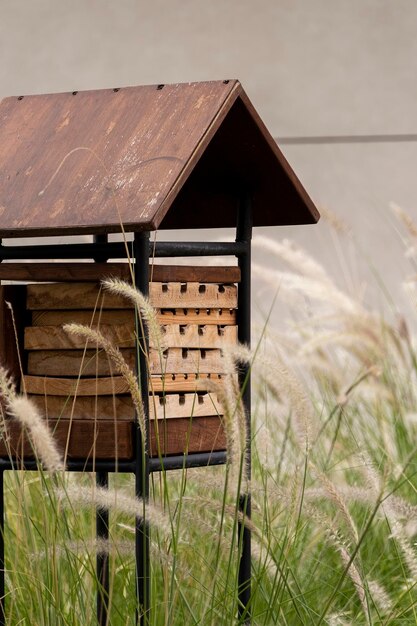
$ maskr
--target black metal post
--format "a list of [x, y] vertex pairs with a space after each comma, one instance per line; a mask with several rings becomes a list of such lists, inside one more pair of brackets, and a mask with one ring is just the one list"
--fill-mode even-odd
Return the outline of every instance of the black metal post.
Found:
[[4, 470], [0, 468], [0, 626], [5, 626], [6, 622], [5, 615], [5, 566], [4, 543]]
[[[135, 547], [136, 569], [136, 584], [139, 607], [139, 614], [136, 618], [141, 626], [149, 625], [150, 591], [150, 551], [149, 529], [146, 519], [146, 504], [149, 494], [149, 453], [148, 449], [149, 433], [148, 350], [148, 334], [145, 326], [136, 314], [136, 330], [138, 339], [137, 356], [137, 370], [138, 382], [142, 391], [144, 414], [146, 419], [145, 428], [145, 441], [144, 441], [138, 424], [136, 424], [136, 467], [135, 471], [136, 495], [143, 500], [143, 517], [136, 520]], [[147, 297], [149, 293], [149, 232], [135, 233], [133, 252], [135, 264], [135, 287]]]
[[[97, 620], [99, 626], [108, 626], [108, 620], [109, 584], [109, 561], [107, 551], [100, 552], [100, 547], [96, 557], [97, 579], [98, 583], [97, 596]], [[109, 536], [109, 514], [107, 510], [98, 509], [96, 513], [96, 533], [97, 539], [108, 540]], [[96, 483], [98, 487], [108, 488], [108, 472], [96, 472]]]
[[[108, 622], [109, 581], [109, 561], [107, 553], [98, 551], [96, 558], [97, 581], [98, 585], [96, 603], [97, 609], [97, 621], [99, 626], [107, 626]], [[107, 510], [98, 509], [96, 512], [96, 536], [97, 540], [109, 541], [109, 514]], [[96, 471], [96, 485], [99, 487], [108, 488], [109, 480], [108, 472], [104, 471]], [[108, 236], [105, 234], [101, 235], [93, 235], [94, 244], [99, 244], [106, 245], [108, 241]], [[94, 258], [94, 262], [106, 262], [108, 259], [108, 255], [101, 253], [97, 253]]]
[[[251, 248], [252, 226], [252, 204], [249, 194], [244, 194], [239, 201], [236, 237], [236, 241], [244, 245], [244, 251], [238, 255], [238, 262], [241, 272], [241, 280], [238, 291], [238, 338], [239, 342], [249, 347], [251, 342]], [[241, 545], [238, 580], [239, 584], [239, 617], [244, 624], [251, 624], [250, 602], [251, 596], [251, 534], [244, 522], [251, 516], [251, 504], [250, 493], [244, 492], [239, 498], [239, 508], [243, 515], [243, 521], [239, 523], [238, 528], [239, 547]], [[245, 463], [243, 468], [244, 474], [242, 483], [250, 484], [251, 472], [251, 401], [250, 368], [248, 364], [241, 364], [239, 370], [239, 380], [240, 386], [243, 391], [242, 399], [246, 414], [247, 442]]]

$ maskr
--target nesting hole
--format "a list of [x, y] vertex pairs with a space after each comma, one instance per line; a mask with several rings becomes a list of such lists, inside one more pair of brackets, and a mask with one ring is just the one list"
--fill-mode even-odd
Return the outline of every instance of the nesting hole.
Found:
[[205, 293], [206, 291], [206, 285], [204, 284], [200, 284], [199, 287], [199, 293]]

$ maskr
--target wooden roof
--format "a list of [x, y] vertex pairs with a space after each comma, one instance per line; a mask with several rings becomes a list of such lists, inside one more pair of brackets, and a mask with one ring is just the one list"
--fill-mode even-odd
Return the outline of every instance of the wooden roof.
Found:
[[217, 81], [197, 83], [132, 87], [128, 88], [6, 98], [0, 102], [0, 237], [64, 234], [120, 232], [121, 221], [126, 231], [153, 230], [160, 228], [197, 228], [234, 226], [236, 222], [236, 191], [246, 185], [254, 197], [254, 226], [310, 223], [319, 220], [318, 212], [254, 109], [238, 81]]

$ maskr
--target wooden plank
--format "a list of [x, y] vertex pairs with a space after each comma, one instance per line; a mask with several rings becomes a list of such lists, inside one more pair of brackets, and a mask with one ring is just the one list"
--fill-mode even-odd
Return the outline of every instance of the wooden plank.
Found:
[[[171, 324], [162, 327], [164, 345], [171, 348], [185, 347], [190, 348], [221, 348], [225, 346], [237, 343], [237, 326], [194, 325], [196, 324], [178, 325]], [[151, 339], [150, 343], [151, 347], [157, 348], [158, 346], [153, 344]]]
[[[35, 327], [26, 327], [24, 334], [24, 348], [27, 350], [57, 350], [82, 349], [87, 346], [91, 349], [95, 347], [96, 342], [92, 341], [88, 341], [84, 338], [76, 335], [69, 335], [62, 327], [56, 326], [39, 326]], [[135, 345], [134, 327], [127, 324], [119, 324], [111, 325], [101, 324], [99, 328], [101, 334], [105, 337], [115, 346], [122, 348], [133, 348]]]
[[[131, 308], [130, 302], [125, 299], [103, 291], [94, 283], [55, 283], [51, 284], [32, 284], [27, 286], [27, 308], [31, 310], [82, 309], [106, 308], [111, 309], [122, 309]], [[222, 285], [206, 283], [150, 283], [150, 302], [156, 308], [225, 308], [229, 309], [237, 307], [237, 285]]]
[[199, 374], [198, 376], [195, 374], [166, 374], [165, 376], [151, 375], [150, 380], [149, 389], [155, 393], [160, 392], [173, 393], [198, 391], [199, 390], [203, 391], [207, 389], [208, 381], [212, 381], [221, 384], [222, 380], [222, 374]]
[[174, 348], [170, 348], [161, 355], [155, 350], [150, 350], [149, 361], [151, 374], [179, 373], [202, 374], [220, 374], [224, 373], [224, 363], [220, 350], [216, 349], [205, 350], [201, 350]]
[[[92, 310], [73, 310], [69, 311], [61, 310], [46, 310], [32, 311], [32, 326], [60, 326], [64, 324], [72, 322], [86, 325], [111, 324], [129, 324], [134, 325], [135, 321], [134, 311], [125, 309], [117, 309], [115, 310], [99, 310], [95, 312]], [[210, 324], [229, 325], [236, 325], [236, 309], [197, 309], [193, 308], [187, 309], [179, 308], [181, 309], [156, 309], [157, 317], [161, 325], [170, 324], [199, 324], [206, 325]]]
[[[129, 263], [39, 263], [0, 263], [0, 280], [48, 282], [97, 282], [107, 277], [116, 277], [131, 283], [131, 275]], [[152, 282], [194, 282], [217, 283], [236, 283], [240, 281], [240, 269], [235, 266], [185, 266], [152, 264], [149, 269]]]
[[69, 378], [57, 378], [25, 375], [23, 378], [24, 386], [26, 393], [31, 394], [45, 396], [45, 395], [66, 397], [75, 395], [79, 397], [82, 396], [111, 396], [121, 394], [128, 394], [129, 390], [126, 381], [121, 376], [73, 379]]
[[[27, 372], [29, 375], [42, 376], [58, 376], [76, 377], [81, 374], [83, 376], [110, 376], [117, 373], [113, 365], [109, 360], [106, 354], [102, 351], [87, 350], [85, 354], [82, 350], [52, 351], [32, 351], [28, 353], [28, 361]], [[133, 369], [135, 368], [135, 354], [134, 350], [121, 350], [122, 353], [129, 366]]]
[[[48, 423], [58, 447], [63, 455], [68, 444], [68, 457], [76, 459], [113, 459], [125, 460], [133, 458], [133, 433], [134, 425], [130, 422], [102, 420], [96, 422], [83, 420], [50, 420]], [[7, 420], [8, 443], [2, 438], [0, 442], [0, 457], [34, 458], [33, 449], [27, 436], [19, 425], [13, 420]]]
[[[121, 376], [74, 379], [24, 375], [23, 379], [26, 392], [33, 395], [48, 395], [68, 397], [73, 395], [82, 396], [110, 396], [130, 393], [127, 384]], [[201, 374], [197, 376], [193, 374], [168, 374], [164, 376], [154, 375], [150, 377], [149, 388], [153, 393], [173, 393], [203, 391], [207, 389], [208, 381], [222, 384], [222, 374]]]
[[186, 418], [153, 422], [150, 423], [150, 456], [154, 457], [162, 455], [168, 455], [181, 454], [185, 452], [193, 453], [202, 452], [208, 452], [226, 449], [226, 438], [223, 425], [221, 419], [217, 416], [203, 417], [190, 420]]
[[207, 393], [206, 394], [188, 393], [190, 394], [170, 394], [150, 397], [150, 415], [151, 419], [155, 419], [155, 415], [159, 420], [167, 419], [190, 418], [194, 418], [217, 415], [222, 415], [223, 411], [219, 402], [215, 395]]
[[[7, 368], [7, 369], [19, 386], [21, 375], [21, 370], [19, 360], [19, 353], [21, 357], [23, 368], [25, 365], [25, 360], [23, 350], [23, 337], [25, 318], [26, 285], [0, 285], [0, 364]], [[16, 333], [13, 322], [12, 310], [15, 321]], [[11, 303], [12, 311], [10, 309], [7, 303]]]
[[[135, 413], [131, 397], [127, 395], [110, 397], [106, 396], [91, 396], [69, 397], [45, 395], [28, 395], [44, 416], [49, 419], [60, 419], [113, 420], [134, 421]], [[185, 417], [197, 417], [217, 415], [222, 413], [221, 407], [214, 394], [206, 394], [202, 395], [194, 393], [188, 394], [170, 394], [163, 396], [151, 396], [149, 408], [150, 419], [173, 419]]]
[[[128, 422], [117, 422], [103, 420], [95, 422], [84, 420], [62, 420], [56, 421], [52, 420], [48, 421], [58, 447], [64, 453], [68, 442], [68, 458], [89, 459], [123, 460], [132, 459], [134, 455], [133, 438], [134, 425]], [[193, 419], [183, 418], [158, 422], [157, 428], [155, 422], [150, 422], [150, 456], [169, 455], [198, 452], [208, 452], [226, 449], [226, 439], [221, 418], [213, 416]], [[4, 439], [0, 439], [0, 458], [33, 458], [33, 450], [27, 437], [17, 423], [12, 420], [7, 420], [8, 443]]]
[[80, 420], [109, 420], [134, 421], [135, 414], [133, 404], [130, 396], [128, 395], [109, 397], [111, 396], [89, 396], [71, 397], [55, 396], [29, 395], [29, 397], [39, 409], [46, 418], [54, 419], [69, 418]]

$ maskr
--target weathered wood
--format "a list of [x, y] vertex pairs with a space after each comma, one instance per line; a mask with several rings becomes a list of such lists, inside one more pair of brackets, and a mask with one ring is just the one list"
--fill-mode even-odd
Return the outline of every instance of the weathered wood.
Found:
[[[127, 395], [120, 395], [112, 397], [106, 396], [70, 396], [66, 398], [62, 396], [43, 395], [27, 395], [46, 418], [51, 419], [117, 420], [128, 421], [134, 421], [135, 413], [131, 397]], [[202, 394], [191, 393], [182, 395], [172, 394], [161, 396], [154, 395], [150, 397], [149, 410], [150, 419], [173, 419], [185, 417], [197, 417], [217, 415], [222, 413], [221, 407], [216, 397], [212, 394]]]
[[[25, 362], [23, 351], [23, 332], [25, 321], [25, 311], [26, 289], [26, 285], [0, 285], [0, 364], [4, 366], [9, 372], [19, 386], [21, 375], [21, 371], [19, 359], [20, 354], [24, 368]], [[12, 314], [15, 320], [14, 326]], [[10, 308], [7, 303], [12, 307]]]
[[[28, 365], [27, 372], [29, 375], [42, 376], [55, 376], [59, 377], [63, 376], [76, 377], [81, 374], [83, 376], [110, 376], [117, 373], [115, 367], [109, 360], [106, 354], [102, 351], [87, 350], [84, 356], [83, 350], [54, 351], [32, 351], [28, 353]], [[121, 350], [122, 354], [130, 367], [135, 369], [135, 354], [134, 350]]]
[[181, 454], [185, 452], [193, 453], [202, 452], [208, 452], [226, 449], [226, 438], [221, 418], [215, 416], [192, 419], [182, 418], [174, 420], [156, 421], [150, 421], [150, 456], [154, 457], [162, 455], [166, 455]]
[[[64, 324], [72, 322], [86, 325], [111, 324], [129, 324], [134, 326], [135, 320], [134, 311], [125, 309], [118, 309], [114, 310], [99, 310], [95, 312], [91, 310], [79, 311], [81, 310], [72, 310], [32, 311], [32, 326], [60, 326]], [[229, 325], [236, 325], [236, 309], [181, 309], [156, 309], [157, 318], [161, 325], [170, 324], [197, 324], [206, 325], [210, 324]]]
[[163, 376], [154, 375], [150, 377], [149, 387], [150, 391], [155, 393], [159, 392], [172, 393], [203, 391], [207, 390], [210, 381], [218, 384], [222, 384], [222, 374], [199, 374], [198, 376], [195, 374], [177, 374], [167, 374]]
[[[75, 395], [80, 396], [110, 396], [129, 393], [129, 389], [125, 379], [119, 376], [75, 379], [24, 375], [22, 387], [28, 394], [61, 396], [66, 397]], [[222, 374], [201, 374], [197, 376], [193, 374], [168, 374], [164, 376], [154, 375], [150, 377], [149, 390], [154, 393], [175, 393], [201, 391], [206, 391], [210, 382], [222, 385]]]
[[[88, 341], [81, 336], [69, 334], [61, 327], [57, 326], [39, 326], [35, 327], [26, 327], [24, 335], [24, 346], [26, 350], [57, 350], [82, 349], [87, 346], [91, 349], [95, 347], [96, 341]], [[134, 327], [127, 324], [117, 324], [111, 325], [101, 324], [98, 329], [102, 335], [112, 343], [112, 345], [123, 348], [133, 348], [135, 345]]]
[[203, 374], [220, 374], [224, 373], [224, 359], [222, 358], [221, 351], [217, 349], [201, 350], [174, 348], [168, 348], [162, 355], [155, 350], [150, 350], [149, 359], [150, 374], [178, 373]]
[[[98, 282], [105, 277], [116, 277], [131, 282], [131, 271], [128, 263], [8, 263], [0, 264], [0, 280], [48, 282]], [[240, 269], [235, 266], [184, 266], [151, 264], [150, 269], [150, 276], [152, 282], [194, 282], [217, 283], [235, 283], [240, 281]]]
[[[161, 327], [164, 346], [169, 347], [210, 348], [220, 348], [237, 342], [237, 326], [196, 325], [168, 325]], [[88, 342], [85, 338], [68, 334], [62, 327], [52, 326], [25, 327], [24, 346], [26, 350], [33, 350], [82, 349], [87, 346], [94, 349], [95, 341]], [[127, 325], [104, 325], [99, 326], [99, 332], [115, 346], [122, 348], [133, 348], [135, 344], [134, 327]], [[151, 347], [158, 348], [157, 344], [153, 344], [152, 337], [150, 343]]]
[[169, 394], [161, 396], [150, 396], [149, 402], [150, 412], [150, 418], [155, 420], [155, 415], [159, 420], [168, 419], [176, 419], [184, 417], [189, 418], [197, 418], [207, 416], [222, 415], [223, 411], [219, 402], [215, 395], [210, 393], [202, 394], [191, 393], [187, 394]]
[[[171, 324], [162, 327], [163, 333], [163, 341], [165, 346], [174, 348], [178, 347], [197, 348], [222, 348], [228, 345], [237, 344], [237, 326], [194, 325], [196, 324], [178, 325]], [[152, 337], [150, 343], [151, 347], [157, 348], [158, 346], [152, 342]]]
[[43, 395], [29, 395], [29, 397], [39, 409], [45, 417], [52, 419], [67, 419], [71, 418], [79, 420], [110, 420], [133, 421], [135, 414], [132, 401], [130, 395], [104, 396], [82, 396], [76, 397], [70, 396], [66, 398], [62, 396]]
[[[133, 441], [134, 424], [127, 422], [115, 422], [108, 420], [100, 420], [96, 422], [85, 420], [68, 420], [62, 419], [58, 421], [50, 419], [48, 423], [59, 448], [63, 454], [68, 444], [68, 458], [93, 459], [112, 459], [127, 460], [134, 457]], [[226, 440], [221, 418], [215, 416], [193, 419], [182, 418], [175, 420], [159, 421], [157, 427], [153, 420], [150, 424], [150, 456], [155, 457], [161, 454], [168, 455], [198, 452], [208, 452], [226, 449]], [[8, 440], [0, 439], [0, 458], [34, 458], [33, 450], [29, 440], [17, 423], [12, 420], [7, 420]]]
[[[116, 422], [108, 420], [91, 421], [83, 420], [67, 420], [63, 419], [58, 421], [49, 419], [48, 424], [59, 449], [63, 455], [68, 445], [68, 457], [88, 460], [99, 459], [113, 459], [125, 460], [133, 458], [133, 433], [134, 425], [129, 422]], [[0, 457], [34, 458], [33, 449], [29, 438], [15, 421], [10, 419], [6, 421], [7, 435], [7, 441], [0, 439]]]
[[[95, 283], [56, 283], [52, 284], [32, 284], [27, 286], [27, 306], [28, 310], [85, 309], [103, 308], [110, 309], [122, 309], [131, 308], [131, 303], [126, 299], [101, 290]], [[156, 308], [225, 308], [229, 309], [237, 307], [237, 287], [233, 285], [222, 285], [207, 283], [181, 283], [150, 283], [150, 303]]]
[[125, 379], [119, 376], [75, 379], [25, 375], [23, 378], [23, 383], [26, 393], [31, 394], [45, 396], [61, 396], [65, 397], [72, 396], [110, 396], [129, 393], [129, 389]]

